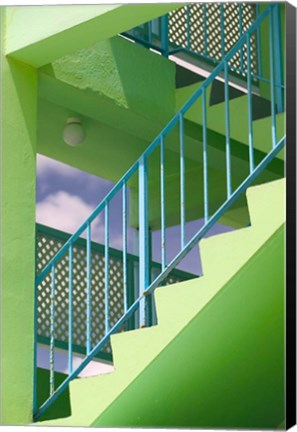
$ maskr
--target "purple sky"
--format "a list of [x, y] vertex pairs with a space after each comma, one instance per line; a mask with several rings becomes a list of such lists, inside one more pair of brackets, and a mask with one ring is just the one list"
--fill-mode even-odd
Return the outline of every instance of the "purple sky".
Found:
[[[73, 233], [88, 216], [113, 186], [113, 183], [58, 162], [38, 154], [37, 161], [37, 222], [66, 232]], [[110, 246], [118, 249], [122, 249], [122, 235], [121, 220], [118, 216], [121, 212], [121, 196], [117, 196], [110, 212], [110, 225], [111, 231]], [[198, 247], [195, 247], [178, 267], [184, 270], [197, 274], [201, 274], [201, 268]], [[180, 232], [179, 227], [172, 227], [167, 230], [167, 255], [169, 261], [179, 250]], [[100, 243], [104, 243], [104, 222], [103, 217], [98, 217], [92, 225], [93, 239]], [[160, 248], [160, 232], [154, 232], [153, 237], [153, 260], [160, 262], [161, 253]], [[202, 226], [202, 221], [194, 221], [187, 224], [186, 230], [188, 239]], [[128, 237], [128, 248], [130, 253], [136, 253], [135, 246], [133, 251], [133, 230], [129, 230]], [[210, 231], [209, 235], [230, 230], [230, 228], [218, 224]]]

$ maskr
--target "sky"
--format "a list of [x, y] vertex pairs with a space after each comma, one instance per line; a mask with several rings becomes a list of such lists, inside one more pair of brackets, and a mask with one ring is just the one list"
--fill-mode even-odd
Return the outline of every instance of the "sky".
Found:
[[[36, 222], [71, 234], [75, 232], [78, 228], [113, 187], [113, 183], [64, 164], [41, 155], [37, 155], [37, 171]], [[122, 249], [122, 233], [121, 220], [118, 216], [122, 210], [121, 196], [117, 196], [110, 212], [111, 236], [111, 246], [117, 249]], [[188, 255], [178, 267], [183, 270], [200, 276], [202, 272], [198, 246], [196, 246]], [[167, 255], [169, 261], [179, 252], [180, 242], [180, 227], [172, 227], [166, 230], [167, 238]], [[79, 376], [83, 377], [112, 372], [114, 366], [93, 360]], [[100, 216], [92, 224], [92, 239], [104, 245], [104, 219]], [[66, 373], [68, 369], [67, 353], [55, 349], [55, 370]], [[160, 232], [153, 233], [152, 247], [153, 261], [161, 262], [161, 237]], [[45, 346], [38, 346], [37, 362], [39, 367], [49, 368], [49, 348]], [[137, 254], [135, 243], [137, 238], [135, 229], [128, 229], [128, 252]], [[187, 239], [194, 235], [203, 224], [203, 220], [186, 223]], [[230, 228], [217, 224], [207, 235], [212, 235], [230, 230]], [[83, 359], [78, 356], [74, 356], [74, 368], [78, 366]]]
[[[108, 181], [41, 155], [37, 155], [37, 197], [36, 218], [37, 222], [72, 234], [84, 221], [112, 188], [115, 184]], [[115, 197], [110, 212], [110, 246], [116, 249], [122, 249], [122, 229], [121, 220], [118, 216], [122, 210], [121, 194]], [[173, 227], [166, 230], [168, 260], [172, 259], [178, 253], [180, 245], [180, 227]], [[178, 267], [184, 270], [196, 274], [202, 274], [201, 264], [197, 245]], [[104, 244], [104, 216], [100, 215], [92, 224], [92, 240]], [[161, 239], [160, 232], [154, 232], [152, 242], [153, 261], [161, 262]], [[128, 252], [137, 254], [137, 237], [136, 230], [128, 229]], [[187, 223], [186, 229], [188, 240], [203, 225], [202, 220]], [[217, 224], [208, 235], [212, 235], [230, 230], [230, 228]]]

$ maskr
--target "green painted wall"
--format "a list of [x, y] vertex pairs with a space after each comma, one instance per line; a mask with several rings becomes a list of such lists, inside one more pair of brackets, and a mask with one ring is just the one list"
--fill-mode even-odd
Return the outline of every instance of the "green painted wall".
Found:
[[[117, 181], [138, 157], [174, 113], [175, 95], [175, 64], [139, 46], [119, 37], [107, 41], [99, 42], [95, 45], [63, 58], [39, 70], [38, 152], [52, 158], [113, 181]], [[66, 145], [63, 141], [63, 129], [69, 116], [77, 116], [82, 119], [86, 137], [81, 147], [73, 148]], [[120, 159], [114, 157], [121, 153]]]
[[[117, 181], [150, 143], [174, 113], [174, 102], [177, 110], [197, 88], [197, 84], [175, 90], [175, 64], [119, 37], [116, 37], [67, 56], [39, 70], [40, 106], [38, 128], [38, 151], [48, 156], [113, 181]], [[187, 221], [203, 217], [202, 162], [202, 118], [200, 98], [186, 115], [185, 132], [187, 189], [186, 210]], [[224, 102], [207, 108], [208, 120], [210, 211], [215, 212], [226, 197]], [[231, 119], [232, 173], [233, 188], [237, 187], [249, 172], [248, 153], [247, 104], [246, 96], [230, 100]], [[178, 193], [179, 189], [179, 131], [177, 126], [166, 139], [166, 172], [167, 226], [179, 223]], [[160, 221], [160, 198], [159, 157], [156, 151], [150, 162], [149, 222], [151, 229], [158, 229]], [[62, 132], [67, 116], [81, 116], [86, 132], [86, 140], [80, 148], [72, 148], [63, 143]], [[255, 159], [258, 163], [267, 151], [270, 140], [270, 122], [268, 117], [254, 122], [256, 149]], [[221, 222], [237, 227], [247, 225], [249, 219], [244, 196], [228, 213]], [[137, 177], [130, 182], [132, 201], [130, 212], [130, 224], [138, 226], [138, 195]], [[258, 182], [271, 181], [283, 175], [282, 165], [275, 169], [270, 165]], [[284, 116], [279, 116], [278, 135], [283, 132]], [[210, 85], [207, 94], [208, 104], [212, 89]], [[115, 158], [114, 154], [121, 154], [121, 158]], [[191, 193], [195, 188], [196, 194]]]
[[89, 47], [60, 59], [51, 64], [52, 74], [57, 80], [68, 84], [89, 94], [104, 96], [115, 102], [119, 106], [150, 118], [160, 118], [167, 122], [173, 116], [175, 105], [175, 64], [145, 49], [137, 44], [133, 44], [121, 37], [117, 36], [110, 39], [99, 42]]
[[0, 392], [1, 410], [0, 424], [26, 424], [32, 420], [33, 376], [33, 336], [35, 256], [35, 174], [37, 100], [37, 72], [29, 66], [5, 57], [5, 8], [0, 8], [1, 20], [1, 59], [0, 80], [1, 160], [1, 271], [1, 388]]
[[8, 17], [9, 27], [7, 33], [7, 52], [15, 58], [37, 67], [47, 64], [61, 57], [93, 44], [99, 40], [105, 40], [149, 20], [156, 18], [180, 6], [179, 4], [167, 4], [154, 4], [88, 5], [32, 6], [8, 7]]
[[138, 427], [237, 428], [276, 429], [285, 417], [284, 404], [284, 226], [278, 230], [217, 295], [159, 355], [105, 411], [92, 425], [103, 427]]
[[[285, 195], [285, 180], [281, 180], [248, 189], [246, 194], [251, 218], [251, 226], [247, 228], [209, 237], [201, 241], [199, 245], [203, 272], [203, 277], [157, 289], [155, 293], [155, 298], [158, 320], [157, 326], [112, 335], [111, 340], [115, 372], [86, 379], [75, 380], [70, 383], [71, 405], [72, 412], [70, 417], [61, 419], [57, 418], [49, 421], [38, 423], [43, 425], [54, 426], [88, 426], [94, 423], [106, 410], [115, 405], [120, 397], [153, 363], [158, 361], [162, 354], [196, 318], [204, 313], [226, 290], [232, 284], [232, 280], [239, 274], [244, 278], [246, 273], [247, 263], [251, 263], [255, 255], [261, 256], [269, 247], [263, 249], [263, 245], [284, 225], [285, 217], [283, 210]], [[262, 291], [262, 273], [266, 277], [266, 272], [257, 273], [257, 290]], [[191, 358], [193, 346], [192, 342], [187, 355], [187, 359]], [[248, 338], [252, 335], [248, 330], [243, 334], [242, 339]], [[260, 309], [263, 303], [254, 295], [253, 302], [259, 302]], [[245, 286], [244, 292], [240, 291], [244, 300], [248, 293]], [[224, 316], [229, 316], [225, 308], [227, 303], [223, 302]], [[174, 352], [171, 363], [175, 361], [178, 353]], [[255, 320], [261, 320], [259, 309]], [[245, 305], [241, 301], [240, 307], [245, 310]], [[254, 285], [252, 293], [257, 291]], [[215, 349], [211, 345], [207, 345], [211, 349]], [[258, 304], [254, 303], [255, 311]], [[172, 379], [172, 385], [177, 384]], [[247, 312], [251, 311], [248, 305]], [[214, 343], [218, 343], [215, 337]], [[150, 406], [149, 400], [146, 406]]]

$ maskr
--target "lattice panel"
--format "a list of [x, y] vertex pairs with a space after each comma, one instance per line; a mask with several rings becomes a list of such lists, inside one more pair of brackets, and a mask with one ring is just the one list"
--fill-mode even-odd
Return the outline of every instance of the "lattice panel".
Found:
[[187, 46], [187, 6], [181, 8], [174, 11], [169, 12], [169, 41], [174, 44], [181, 47], [186, 48]]
[[204, 5], [201, 3], [197, 3], [190, 6], [190, 10], [189, 19], [191, 31], [190, 32], [190, 49], [195, 52], [201, 53], [205, 51], [204, 25]]
[[[240, 23], [239, 10], [239, 4], [231, 2], [222, 4], [216, 3], [195, 3], [170, 12], [169, 15], [169, 41], [172, 46], [184, 48], [217, 62], [222, 59], [223, 48], [226, 54], [239, 39], [241, 34], [245, 32], [255, 20], [255, 5], [251, 4], [242, 4], [242, 20]], [[229, 63], [235, 72], [245, 75], [247, 68], [247, 61], [246, 44], [240, 52], [236, 53]], [[253, 73], [257, 74], [257, 52], [256, 35], [254, 34], [251, 39], [251, 68]], [[221, 31], [222, 27], [222, 19], [224, 22], [224, 32]]]
[[221, 4], [212, 3], [207, 5], [207, 37], [206, 36], [207, 42], [207, 54], [211, 59], [221, 60], [222, 56], [222, 49], [221, 26]]
[[[76, 244], [73, 248], [73, 330], [73, 344], [85, 349], [86, 344], [86, 264], [86, 248]], [[92, 278], [91, 291], [92, 295], [91, 308], [92, 323], [91, 332], [92, 347], [101, 340], [105, 333], [105, 289], [104, 285], [105, 277], [104, 269], [105, 263], [104, 255], [98, 252], [92, 252]], [[69, 269], [68, 262], [68, 255], [64, 255], [56, 266], [55, 311], [55, 340], [60, 343], [68, 344], [68, 273]], [[122, 277], [122, 261], [115, 257], [110, 257], [109, 265], [109, 295], [110, 327], [114, 325], [124, 313]], [[48, 275], [41, 283], [38, 288], [38, 335], [46, 338], [50, 338], [50, 307], [51, 275]], [[54, 238], [43, 233], [37, 233], [37, 270], [38, 274], [63, 245], [63, 241]], [[109, 343], [102, 351], [111, 353]]]

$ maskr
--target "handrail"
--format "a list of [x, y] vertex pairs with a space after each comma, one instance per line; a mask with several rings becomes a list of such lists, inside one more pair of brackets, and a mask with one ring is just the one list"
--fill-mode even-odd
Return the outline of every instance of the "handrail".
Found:
[[[272, 118], [271, 141], [271, 149], [258, 165], [255, 165], [252, 108], [252, 95], [250, 58], [248, 57], [246, 70], [248, 86], [248, 150], [249, 174], [235, 190], [232, 189], [231, 173], [232, 163], [230, 147], [230, 126], [229, 93], [228, 85], [229, 79], [229, 64], [232, 57], [238, 53], [245, 43], [248, 48], [253, 33], [259, 30], [261, 25], [267, 17], [271, 27], [269, 43], [270, 48], [271, 72], [270, 80], [271, 94], [274, 95], [276, 84], [274, 77], [274, 71], [275, 65], [272, 60], [275, 40], [273, 33], [274, 20], [271, 18], [276, 10], [276, 5], [272, 4], [258, 16], [256, 20], [226, 55], [221, 62], [204, 82], [193, 94], [150, 145], [95, 209], [93, 212], [70, 238], [36, 278], [36, 288], [47, 277], [51, 274], [52, 291], [51, 310], [51, 321], [52, 327], [51, 342], [51, 364], [50, 371], [51, 381], [49, 398], [35, 412], [35, 418], [39, 418], [42, 414], [64, 390], [67, 386], [99, 352], [109, 340], [111, 335], [119, 330], [124, 323], [138, 310], [142, 321], [140, 324], [150, 325], [148, 312], [152, 294], [157, 286], [165, 279], [172, 270], [205, 235], [218, 220], [242, 194], [277, 155], [285, 145], [285, 135], [277, 140], [277, 131], [276, 112], [274, 105], [274, 97], [271, 98], [271, 114]], [[86, 247], [90, 252], [91, 238], [91, 225], [94, 220], [102, 211], [105, 217], [105, 321], [105, 336], [93, 346], [88, 342], [86, 357], [76, 369], [72, 370], [72, 351], [69, 355], [69, 373], [67, 377], [59, 387], [55, 388], [54, 381], [54, 319], [55, 315], [54, 300], [56, 279], [55, 270], [61, 258], [68, 252], [69, 266], [69, 318], [71, 314], [72, 272], [72, 248], [82, 233], [87, 232]], [[138, 190], [139, 210], [138, 218], [139, 234], [139, 295], [132, 305], [126, 307], [123, 316], [110, 328], [108, 298], [109, 282], [109, 259], [110, 255], [109, 240], [109, 225], [110, 203], [117, 193], [122, 192], [123, 211], [122, 215], [123, 237], [123, 263], [123, 281], [125, 281], [127, 269], [127, 202], [126, 198], [128, 182], [137, 172], [139, 186]], [[186, 241], [185, 234], [185, 226], [186, 220], [184, 211], [185, 199], [184, 141], [185, 134], [184, 127], [184, 116], [187, 112], [201, 96], [203, 120], [203, 182], [204, 204], [204, 224], [200, 230], [194, 234], [190, 240]], [[225, 200], [219, 208], [211, 214], [209, 206], [208, 135], [207, 123], [206, 94], [207, 88], [222, 74], [224, 79], [226, 140], [226, 181], [227, 195]], [[179, 126], [180, 188], [181, 235], [180, 250], [168, 264], [166, 254], [166, 229], [165, 174], [166, 166], [164, 150], [165, 139], [177, 124]], [[151, 280], [149, 273], [148, 206], [148, 159], [156, 148], [160, 148], [161, 218], [161, 273]], [[87, 287], [88, 291], [91, 286], [90, 282], [92, 261], [88, 252], [88, 258], [86, 262]], [[90, 328], [90, 321], [87, 325], [87, 333]], [[90, 310], [88, 310], [88, 321], [90, 318]], [[68, 332], [71, 336], [71, 327]]]
[[[166, 57], [182, 52], [186, 53], [212, 65], [218, 63], [224, 58], [226, 43], [226, 34], [228, 34], [228, 30], [233, 32], [233, 46], [244, 32], [244, 27], [247, 25], [248, 21], [252, 21], [259, 16], [259, 6], [246, 3], [231, 4], [225, 3], [214, 5], [205, 3], [200, 5], [195, 3], [183, 6], [161, 17], [124, 32], [123, 36], [129, 38], [146, 47], [156, 50]], [[259, 71], [258, 75], [262, 76], [262, 60], [259, 48], [261, 41], [260, 33], [258, 31], [256, 36], [257, 42], [253, 47], [256, 62], [255, 69]], [[244, 49], [241, 49], [237, 68], [234, 63], [229, 69], [240, 75], [244, 75]], [[214, 26], [220, 27], [220, 31], [213, 31]], [[178, 32], [171, 31], [178, 26]], [[213, 8], [217, 8], [217, 16]], [[197, 46], [197, 40], [202, 41]], [[251, 71], [253, 76], [255, 71]], [[232, 20], [229, 19], [231, 14]], [[221, 45], [220, 49], [216, 48]]]
[[[55, 228], [50, 227], [46, 225], [40, 223], [36, 223], [36, 229], [37, 235], [42, 234], [50, 238], [54, 238], [61, 241], [67, 242], [71, 238], [71, 234], [65, 232]], [[172, 275], [177, 278], [181, 278], [185, 280], [197, 277], [197, 275], [191, 273], [180, 269], [175, 269]], [[91, 241], [91, 246], [92, 252], [96, 252], [100, 254], [100, 255], [104, 255], [104, 245], [99, 243], [95, 241]], [[123, 260], [124, 252], [120, 250], [110, 247], [109, 249], [111, 257]], [[139, 256], [132, 253], [127, 253], [127, 260], [135, 263], [139, 263]], [[76, 244], [83, 249], [86, 246], [87, 240], [83, 238], [79, 237]], [[161, 269], [162, 264], [156, 261], [151, 261], [150, 266], [154, 269]]]
[[239, 40], [236, 45], [232, 48], [222, 61], [213, 71], [198, 89], [193, 94], [174, 116], [144, 152], [143, 154], [122, 177], [90, 215], [69, 239], [53, 259], [47, 265], [38, 277], [36, 281], [38, 283], [49, 273], [51, 266], [57, 262], [60, 258], [68, 249], [69, 245], [77, 239], [86, 229], [89, 223], [93, 221], [105, 207], [106, 205], [132, 177], [132, 176], [138, 169], [141, 157], [148, 157], [157, 147], [162, 137], [168, 134], [177, 124], [181, 115], [185, 114], [197, 100], [211, 83], [220, 75], [224, 68], [225, 63], [229, 61], [232, 57], [246, 42], [246, 37], [255, 31], [256, 29], [270, 13], [270, 9], [266, 8], [259, 17]]
[[[136, 276], [139, 268], [139, 257], [130, 253], [125, 253], [119, 249], [109, 248], [109, 255], [112, 262], [110, 266], [115, 278], [112, 289], [111, 298], [114, 302], [110, 312], [115, 316], [120, 316], [120, 311], [122, 307], [128, 309], [129, 305], [135, 301], [135, 293], [138, 292]], [[40, 268], [44, 260], [48, 260], [51, 255], [53, 250], [59, 247], [68, 240], [71, 235], [67, 233], [42, 224], [36, 223], [36, 240], [37, 268]], [[83, 333], [76, 326], [69, 338], [65, 327], [67, 323], [67, 317], [65, 313], [65, 309], [67, 310], [65, 297], [66, 287], [64, 286], [60, 291], [61, 294], [56, 301], [56, 308], [64, 309], [64, 313], [60, 315], [60, 325], [63, 324], [55, 338], [55, 347], [68, 351], [71, 357], [72, 351], [77, 354], [85, 354], [85, 348], [81, 338]], [[50, 297], [50, 280], [47, 283], [40, 286], [37, 295], [37, 302], [39, 310], [37, 328], [37, 342], [44, 345], [50, 345], [50, 339], [48, 333], [46, 311], [46, 305]], [[94, 262], [93, 268], [97, 276], [96, 282], [97, 286], [103, 285], [104, 279], [104, 275], [100, 271], [105, 251], [105, 245], [92, 241], [90, 245], [90, 249]], [[88, 305], [88, 319], [92, 310], [97, 316], [101, 316], [101, 320], [98, 324], [96, 332], [97, 337], [100, 333], [99, 327], [103, 322], [99, 300], [102, 293], [102, 288], [96, 294], [97, 298], [88, 297], [87, 301]], [[198, 277], [197, 275], [174, 268], [170, 275], [170, 280], [165, 280], [165, 283], [177, 283]], [[87, 256], [87, 241], [83, 238], [78, 238], [72, 251], [77, 253], [81, 256]], [[117, 271], [122, 264], [129, 269], [126, 282], [122, 287], [118, 285], [121, 281]], [[160, 273], [162, 264], [151, 260], [150, 265], [150, 272], [153, 274]], [[71, 302], [76, 301], [81, 295], [79, 288], [80, 279], [73, 282], [76, 286], [76, 290], [72, 295]], [[108, 352], [99, 352], [97, 358], [112, 361], [112, 355]], [[65, 259], [60, 262], [60, 274], [67, 269], [67, 262]], [[130, 330], [135, 329], [137, 325], [134, 318], [126, 329]], [[119, 299], [118, 295], [122, 288], [126, 294], [125, 298]], [[74, 264], [74, 268], [79, 269], [78, 264]], [[91, 290], [88, 290], [88, 294], [91, 294]], [[72, 323], [68, 326], [72, 328]], [[90, 335], [91, 331], [86, 333]], [[90, 344], [90, 338], [87, 343]]]

